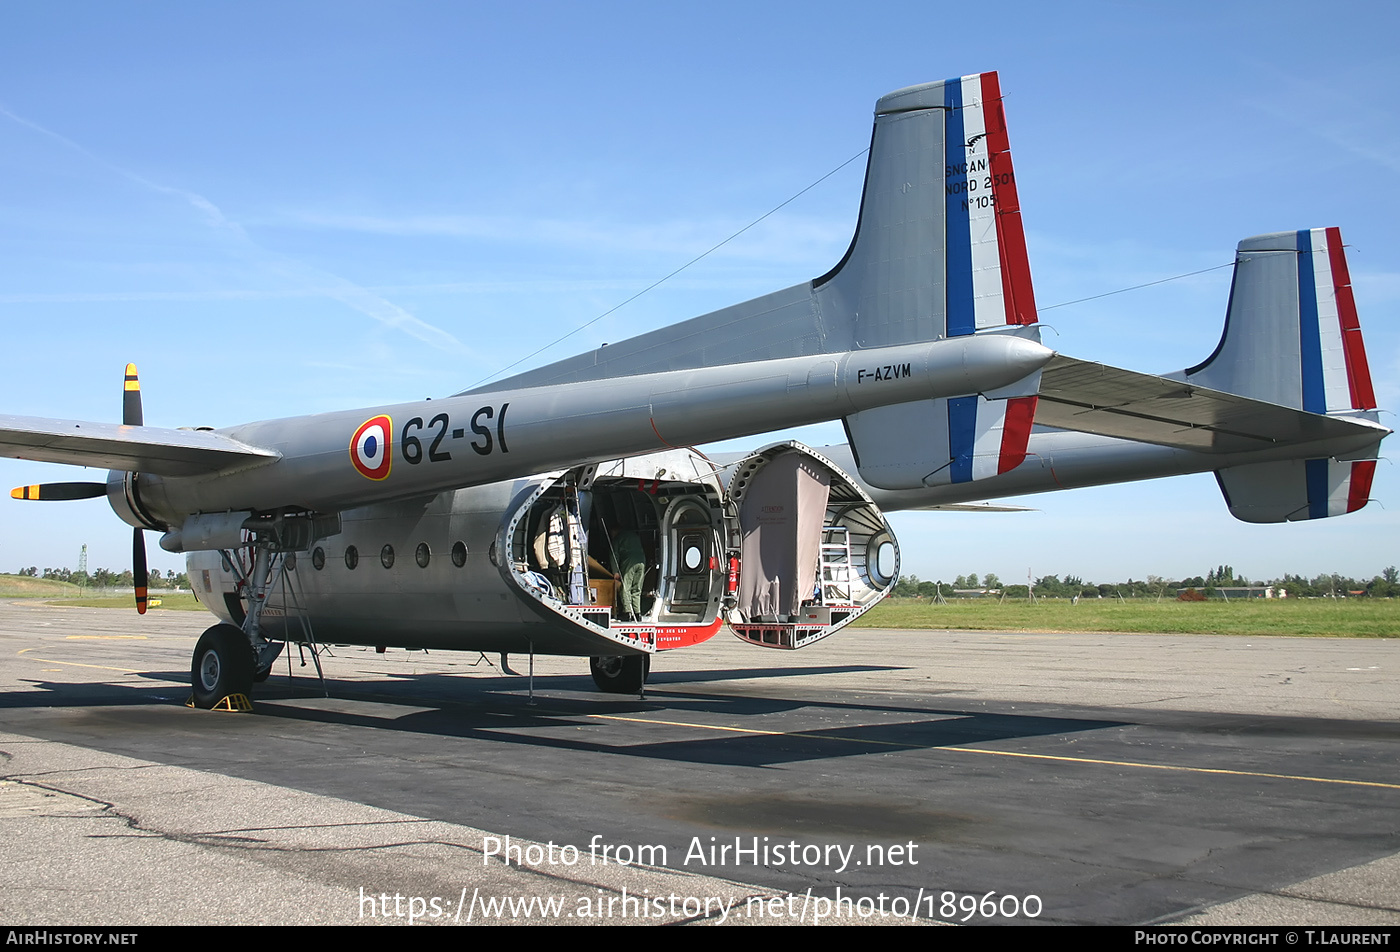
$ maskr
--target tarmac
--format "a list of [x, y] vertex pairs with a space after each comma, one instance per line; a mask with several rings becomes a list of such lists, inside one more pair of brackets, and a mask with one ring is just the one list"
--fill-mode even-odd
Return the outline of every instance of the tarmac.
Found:
[[848, 630], [798, 653], [751, 648], [724, 633], [705, 645], [656, 657], [645, 698], [596, 693], [584, 659], [536, 658], [533, 683], [478, 655], [333, 648], [324, 656], [325, 684], [295, 651], [255, 693], [251, 715], [186, 709], [191, 650], [209, 618], [201, 613], [62, 608], [20, 601], [0, 605], [0, 706], [0, 918], [13, 925], [542, 923], [603, 924], [1043, 924], [1400, 925], [1400, 726], [1395, 710], [1400, 641], [1274, 637]]

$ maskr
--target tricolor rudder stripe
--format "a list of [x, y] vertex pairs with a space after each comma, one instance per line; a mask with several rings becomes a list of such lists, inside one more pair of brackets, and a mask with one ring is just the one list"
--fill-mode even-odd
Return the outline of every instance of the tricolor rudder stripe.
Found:
[[948, 336], [959, 336], [994, 326], [1035, 323], [1037, 318], [1023, 229], [997, 73], [991, 72], [948, 81], [944, 84], [945, 128], [946, 294]]
[[1298, 231], [1300, 326], [1303, 409], [1318, 413], [1341, 409], [1375, 409], [1376, 403], [1339, 228], [1321, 228]]
[[381, 481], [388, 478], [392, 465], [393, 448], [392, 437], [392, 420], [386, 415], [380, 415], [366, 421], [357, 428], [350, 442], [349, 452], [352, 464], [360, 474], [372, 480]]
[[1026, 458], [1038, 397], [1010, 398], [1004, 402], [1003, 416], [1001, 424], [1002, 436], [998, 458], [997, 474], [1005, 473], [1019, 466]]
[[950, 460], [946, 479], [936, 481], [958, 483], [988, 478], [1014, 469], [1025, 459], [1037, 398], [1032, 397], [992, 400], [977, 396], [948, 399], [948, 441]]
[[[1253, 523], [1276, 523], [1322, 519], [1359, 511], [1368, 503], [1376, 466], [1375, 458], [1343, 460], [1315, 458], [1230, 467], [1217, 472], [1217, 479], [1228, 507], [1236, 518]], [[1379, 451], [1378, 443], [1368, 452]]]
[[1307, 519], [1316, 519], [1341, 515], [1359, 510], [1367, 504], [1376, 464], [1376, 460], [1338, 461], [1326, 459], [1306, 460], [1306, 473], [1308, 508]]

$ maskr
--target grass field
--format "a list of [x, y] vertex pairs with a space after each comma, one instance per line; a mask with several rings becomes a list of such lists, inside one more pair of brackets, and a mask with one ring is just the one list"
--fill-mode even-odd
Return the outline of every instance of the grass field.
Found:
[[[856, 626], [869, 628], [1140, 632], [1400, 638], [1400, 599], [1312, 599], [1215, 601], [1192, 603], [1148, 600], [1084, 599], [1077, 606], [1064, 599], [1041, 599], [1032, 605], [1024, 600], [952, 599], [945, 605], [910, 598], [890, 598], [855, 622]], [[42, 598], [63, 606], [133, 609], [131, 594], [83, 596], [79, 587], [63, 582], [0, 574], [0, 598]], [[163, 602], [156, 610], [203, 611], [202, 607], [189, 592], [171, 595], [152, 593]]]
[[58, 581], [17, 575], [0, 574], [0, 597], [9, 598], [28, 598], [33, 597], [48, 598], [77, 595], [81, 593], [81, 589], [76, 585]]
[[[82, 607], [134, 608], [134, 596], [130, 593], [110, 594], [105, 591], [85, 590], [74, 584], [26, 576], [0, 574], [0, 598], [40, 598], [56, 605]], [[169, 594], [159, 591], [151, 591], [151, 598], [163, 600], [160, 608], [179, 610], [204, 610], [189, 592]]]
[[[100, 596], [80, 598], [65, 598], [51, 600], [47, 603], [59, 606], [114, 608], [135, 610], [134, 595], [126, 594], [117, 596]], [[167, 594], [158, 592], [152, 594], [151, 598], [160, 600], [162, 604], [149, 608], [154, 611], [164, 610], [201, 611], [205, 610], [190, 593]]]
[[950, 600], [946, 605], [906, 598], [890, 598], [854, 622], [857, 626], [918, 629], [1145, 632], [1400, 638], [1400, 600], [1376, 599], [1311, 599], [1214, 601], [1190, 603], [1176, 601], [1085, 599], [1074, 605], [1068, 600], [1042, 598], [1033, 604], [1023, 600], [1000, 603], [987, 599]]

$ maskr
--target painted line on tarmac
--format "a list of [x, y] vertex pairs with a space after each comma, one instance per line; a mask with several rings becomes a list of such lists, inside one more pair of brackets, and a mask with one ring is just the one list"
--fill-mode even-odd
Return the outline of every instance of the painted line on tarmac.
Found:
[[67, 635], [64, 640], [148, 640], [150, 636], [144, 635]]
[[116, 671], [135, 674], [139, 673], [143, 673], [142, 669], [130, 669], [118, 667], [89, 664], [80, 663], [50, 659], [33, 657], [25, 660], [30, 660], [55, 664]]
[[1086, 764], [1144, 769], [1309, 782], [1359, 787], [1400, 790], [1400, 783], [1392, 783], [1273, 773], [1267, 772], [1113, 760], [1008, 751], [962, 746], [929, 746], [817, 733], [762, 730], [728, 726], [598, 714], [590, 714], [586, 717], [667, 726], [674, 726], [721, 732], [730, 732], [762, 736], [797, 736], [858, 744], [895, 747], [913, 750], [935, 750], [1056, 762]]

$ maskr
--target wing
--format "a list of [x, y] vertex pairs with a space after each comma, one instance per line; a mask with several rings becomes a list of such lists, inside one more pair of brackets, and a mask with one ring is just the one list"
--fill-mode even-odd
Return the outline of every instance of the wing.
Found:
[[0, 415], [0, 456], [118, 470], [137, 471], [164, 476], [188, 476], [221, 473], [272, 462], [281, 457], [276, 451], [249, 446], [211, 431], [175, 429]]

